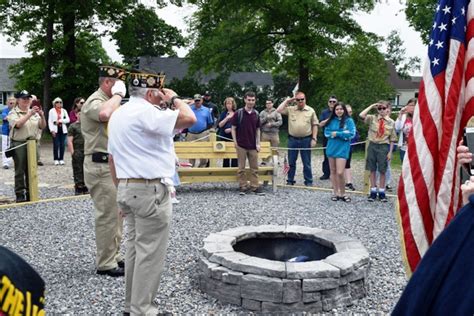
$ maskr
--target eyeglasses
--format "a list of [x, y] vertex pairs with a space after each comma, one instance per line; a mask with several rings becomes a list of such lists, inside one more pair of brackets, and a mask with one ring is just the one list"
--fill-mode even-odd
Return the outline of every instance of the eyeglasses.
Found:
[[330, 103], [337, 103], [337, 101], [331, 100], [327, 101]]
[[296, 98], [296, 101], [300, 102], [305, 100], [305, 98]]
[[377, 107], [378, 111], [386, 110], [388, 108], [386, 107], [378, 107], [378, 109]]

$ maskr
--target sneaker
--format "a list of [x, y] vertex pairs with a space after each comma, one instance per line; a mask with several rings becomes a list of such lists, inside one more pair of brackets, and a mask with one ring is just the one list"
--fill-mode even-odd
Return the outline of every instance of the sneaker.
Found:
[[368, 199], [369, 202], [374, 202], [376, 200], [377, 196], [377, 192], [373, 191], [371, 191], [369, 196]]
[[247, 191], [247, 189], [245, 188], [240, 188], [239, 191], [239, 195], [246, 195]]
[[322, 180], [326, 180], [330, 179], [330, 177], [326, 175], [321, 176], [319, 179]]
[[313, 183], [305, 183], [304, 185], [307, 187], [313, 187]]
[[42, 161], [38, 161], [37, 164], [39, 166], [43, 166], [44, 165]]
[[386, 190], [391, 192], [393, 188], [389, 185], [386, 185], [385, 190], [386, 188]]
[[351, 189], [349, 190], [355, 191], [356, 190], [352, 183], [347, 183], [346, 186], [346, 188]]
[[179, 200], [175, 197], [172, 197], [171, 199], [171, 203], [174, 204], [179, 204]]
[[4, 169], [9, 169], [9, 166], [8, 165], [4, 165], [3, 168]]
[[378, 195], [380, 201], [383, 202], [388, 202], [387, 198], [386, 197], [385, 192], [379, 192]]
[[60, 165], [64, 165], [66, 163], [62, 160], [60, 160], [59, 163]]
[[54, 163], [54, 165], [59, 165], [59, 161], [57, 160], [55, 160]]
[[253, 193], [260, 196], [264, 196], [265, 195], [265, 191], [264, 193], [261, 187], [259, 187], [251, 192], [253, 192]]
[[286, 185], [295, 185], [295, 181], [288, 181], [287, 180]]

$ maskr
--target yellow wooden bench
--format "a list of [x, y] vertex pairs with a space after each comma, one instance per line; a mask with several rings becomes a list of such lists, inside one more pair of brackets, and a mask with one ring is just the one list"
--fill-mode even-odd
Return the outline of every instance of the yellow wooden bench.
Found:
[[[197, 159], [210, 159], [209, 167], [203, 168], [192, 167], [188, 168], [184, 167], [178, 169], [179, 176], [181, 182], [186, 183], [221, 182], [238, 182], [237, 173], [238, 167], [220, 167], [222, 159], [237, 159], [237, 153], [233, 142], [216, 141], [216, 134], [211, 131], [209, 141], [203, 142], [175, 142], [175, 148], [176, 154], [180, 160]], [[261, 142], [261, 149], [258, 154], [259, 160], [272, 156], [272, 166], [259, 166], [258, 173], [259, 181], [266, 183], [272, 182], [273, 193], [277, 188], [277, 156], [273, 153], [269, 142]], [[246, 172], [250, 174], [250, 169], [246, 167]]]

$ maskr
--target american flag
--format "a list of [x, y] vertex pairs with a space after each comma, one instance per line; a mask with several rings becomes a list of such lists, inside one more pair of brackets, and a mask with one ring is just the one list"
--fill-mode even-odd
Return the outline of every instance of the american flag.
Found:
[[287, 157], [285, 154], [282, 170], [283, 175], [285, 175], [285, 177], [288, 173], [290, 168]]
[[472, 39], [474, 34], [474, 3], [469, 0], [441, 0], [437, 7], [422, 81], [420, 85], [418, 105], [414, 111], [412, 135], [409, 139], [407, 153], [404, 160], [398, 193], [399, 206], [398, 211], [402, 233], [401, 235], [408, 273], [414, 271], [424, 253], [453, 217], [460, 206], [459, 169], [456, 160], [456, 147], [462, 137], [463, 129], [468, 119], [474, 115], [474, 101], [472, 97], [474, 93], [474, 43]]

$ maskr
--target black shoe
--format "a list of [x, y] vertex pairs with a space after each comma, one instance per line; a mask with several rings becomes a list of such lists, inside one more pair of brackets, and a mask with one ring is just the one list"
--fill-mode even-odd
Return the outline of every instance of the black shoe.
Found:
[[260, 196], [264, 196], [265, 194], [261, 188], [262, 187], [258, 187], [258, 188], [252, 191], [253, 193]]
[[368, 199], [369, 202], [374, 202], [377, 197], [377, 192], [375, 191], [371, 191], [369, 196]]
[[391, 192], [393, 188], [389, 185], [386, 185], [385, 190], [386, 188], [386, 190]]
[[330, 179], [330, 177], [326, 175], [321, 176], [319, 179], [322, 180], [326, 180]]
[[125, 261], [123, 260], [117, 262], [118, 267], [124, 269], [125, 267]]
[[23, 194], [20, 194], [16, 195], [16, 203], [21, 203], [26, 202], [28, 201], [27, 197]]
[[289, 185], [295, 185], [295, 181], [287, 181], [286, 184]]
[[240, 188], [239, 191], [239, 195], [246, 195], [247, 191], [247, 189], [245, 188]]
[[304, 185], [307, 187], [312, 187], [313, 185], [313, 183], [305, 183]]
[[37, 164], [39, 166], [43, 166], [44, 164], [40, 161], [38, 161]]
[[346, 186], [347, 188], [353, 191], [355, 191], [356, 190], [352, 183], [347, 183]]
[[124, 276], [124, 269], [119, 267], [117, 267], [112, 269], [106, 270], [97, 270], [96, 273], [100, 275], [107, 275], [113, 277], [119, 277]]
[[82, 190], [82, 194], [89, 194], [89, 193], [88, 189], [85, 185]]

